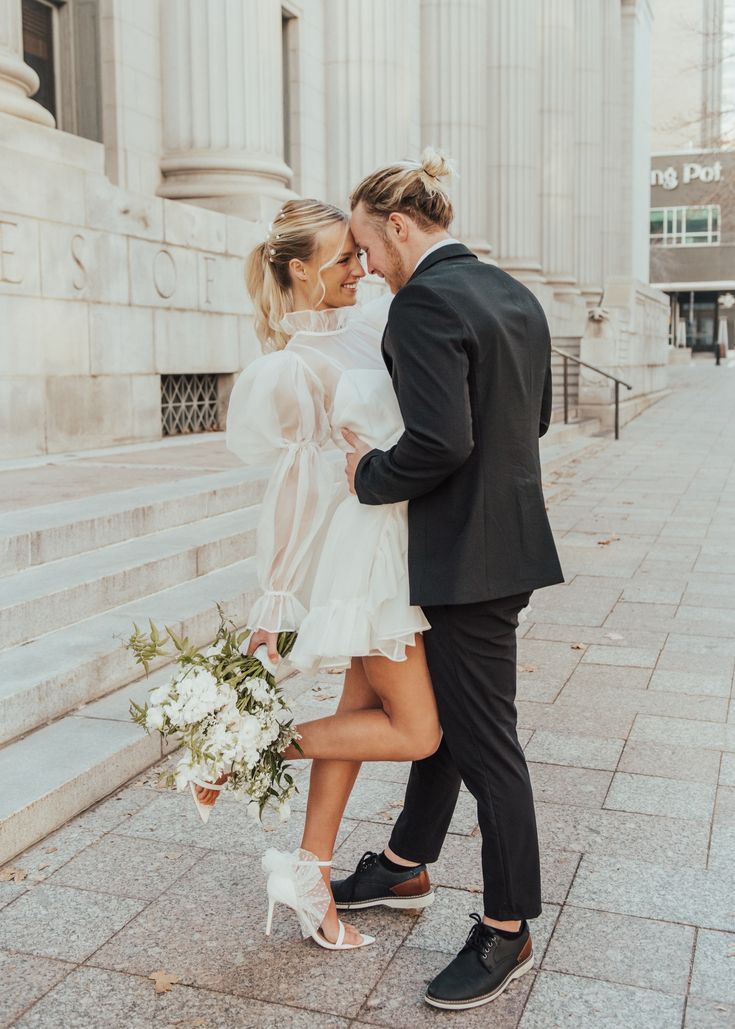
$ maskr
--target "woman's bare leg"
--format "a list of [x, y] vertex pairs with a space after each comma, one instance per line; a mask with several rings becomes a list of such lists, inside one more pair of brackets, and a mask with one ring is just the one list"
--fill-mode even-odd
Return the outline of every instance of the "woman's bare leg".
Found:
[[439, 745], [440, 729], [435, 699], [425, 657], [422, 637], [417, 635], [415, 646], [406, 648], [407, 661], [395, 662], [381, 656], [364, 657], [362, 661], [370, 687], [380, 699], [381, 708], [339, 711], [333, 715], [298, 725], [302, 755], [292, 746], [284, 754], [290, 759], [306, 758], [357, 761], [404, 761], [420, 759], [433, 753]]
[[[335, 843], [345, 808], [361, 766], [359, 761], [317, 759], [312, 762], [306, 817], [301, 846], [322, 860], [327, 861], [332, 859]], [[352, 659], [352, 666], [346, 673], [343, 691], [337, 710], [341, 713], [378, 707], [382, 704], [368, 681], [361, 658], [357, 657]], [[336, 940], [338, 929], [338, 916], [333, 900], [322, 924], [328, 940]], [[360, 935], [354, 927], [346, 926], [345, 942], [358, 944]], [[326, 884], [330, 886], [330, 869], [325, 867], [322, 871]]]

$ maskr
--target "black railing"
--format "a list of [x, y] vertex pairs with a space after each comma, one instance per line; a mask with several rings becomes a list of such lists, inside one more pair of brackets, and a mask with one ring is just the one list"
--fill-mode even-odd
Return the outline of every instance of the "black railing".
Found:
[[577, 365], [588, 369], [615, 382], [615, 439], [619, 440], [619, 387], [623, 384], [628, 390], [632, 390], [632, 386], [620, 379], [567, 353], [559, 348], [552, 346], [551, 351], [563, 358], [564, 423], [568, 425], [569, 403], [568, 361], [572, 361]]

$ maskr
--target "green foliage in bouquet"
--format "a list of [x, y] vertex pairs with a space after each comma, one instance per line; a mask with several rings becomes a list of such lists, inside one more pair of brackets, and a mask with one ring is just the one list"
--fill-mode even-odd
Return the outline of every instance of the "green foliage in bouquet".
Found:
[[[151, 619], [146, 633], [137, 626], [125, 644], [148, 676], [151, 664], [157, 657], [173, 657], [178, 669], [168, 685], [152, 690], [149, 702], [142, 705], [130, 702], [131, 719], [148, 732], [155, 730], [163, 737], [177, 736], [186, 754], [176, 770], [165, 777], [165, 785], [182, 787], [198, 776], [212, 782], [224, 771], [230, 776], [226, 789], [247, 794], [258, 807], [259, 815], [270, 802], [278, 807], [282, 814], [296, 788], [281, 752], [291, 743], [300, 750], [291, 715], [273, 675], [256, 656], [246, 654], [246, 642], [252, 630], [239, 628], [224, 615], [223, 607], [218, 603], [219, 625], [213, 641], [202, 651], [167, 627], [163, 634]], [[227, 762], [226, 755], [232, 753], [232, 740], [246, 729], [250, 732], [248, 758], [239, 750], [237, 758]], [[296, 632], [279, 633], [276, 648], [283, 659], [293, 650]], [[181, 699], [184, 685], [188, 691], [188, 702]], [[202, 696], [202, 705], [198, 707], [198, 695]], [[233, 701], [240, 718], [232, 710]]]

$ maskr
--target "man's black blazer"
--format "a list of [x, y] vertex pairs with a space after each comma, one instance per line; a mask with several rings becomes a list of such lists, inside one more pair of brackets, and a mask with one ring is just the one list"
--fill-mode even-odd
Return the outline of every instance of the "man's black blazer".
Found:
[[550, 335], [543, 309], [529, 290], [501, 269], [480, 262], [463, 244], [447, 244], [427, 256], [392, 302], [383, 341], [383, 356], [392, 378], [406, 430], [390, 451], [373, 450], [360, 461], [354, 480], [359, 501], [373, 506], [408, 500], [410, 602], [422, 606], [467, 604], [513, 595], [564, 581], [545, 508], [542, 490], [538, 440], [548, 429], [551, 415]]

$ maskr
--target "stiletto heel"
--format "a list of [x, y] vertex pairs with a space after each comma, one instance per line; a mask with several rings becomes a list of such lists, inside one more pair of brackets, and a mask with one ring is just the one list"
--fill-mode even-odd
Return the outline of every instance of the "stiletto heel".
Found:
[[318, 869], [331, 866], [332, 861], [320, 862], [313, 854], [300, 849], [291, 853], [278, 851], [270, 847], [265, 853], [262, 860], [263, 869], [268, 874], [267, 889], [269, 904], [266, 929], [266, 935], [270, 935], [273, 912], [276, 903], [281, 903], [289, 907], [296, 913], [304, 938], [310, 937], [322, 948], [330, 950], [354, 949], [374, 943], [375, 937], [362, 934], [360, 943], [344, 943], [345, 925], [339, 920], [337, 940], [333, 943], [324, 936], [321, 924], [329, 908], [332, 897]]
[[275, 905], [275, 900], [269, 898], [269, 903], [265, 935], [271, 935], [272, 922]]

